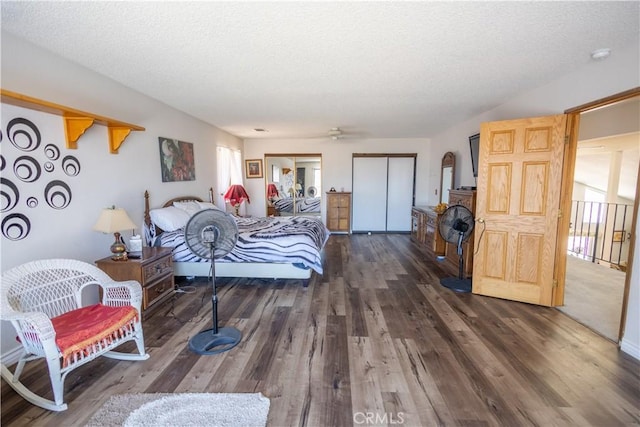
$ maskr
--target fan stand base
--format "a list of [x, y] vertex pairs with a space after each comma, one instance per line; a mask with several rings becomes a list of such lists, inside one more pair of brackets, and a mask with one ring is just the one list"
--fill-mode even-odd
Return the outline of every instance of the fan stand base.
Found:
[[450, 289], [456, 292], [463, 293], [467, 293], [471, 292], [472, 288], [472, 284], [470, 279], [464, 279], [453, 277], [441, 278], [440, 281], [441, 285]]
[[192, 337], [189, 342], [189, 349], [194, 352], [201, 355], [209, 355], [218, 354], [229, 350], [236, 346], [241, 341], [242, 335], [240, 331], [232, 327], [223, 327], [218, 329], [218, 333], [214, 334], [212, 329], [205, 330]]

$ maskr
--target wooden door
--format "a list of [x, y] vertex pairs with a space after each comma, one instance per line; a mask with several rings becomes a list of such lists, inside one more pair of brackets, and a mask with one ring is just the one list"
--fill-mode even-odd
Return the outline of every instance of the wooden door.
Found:
[[[555, 265], [565, 140], [568, 140], [567, 115], [553, 116], [485, 123], [481, 125], [478, 186], [477, 193], [475, 243], [478, 253], [474, 256], [473, 277], [473, 293], [548, 306], [555, 304], [553, 297], [558, 282], [554, 274]], [[562, 253], [558, 258], [558, 263], [564, 263], [566, 255]]]

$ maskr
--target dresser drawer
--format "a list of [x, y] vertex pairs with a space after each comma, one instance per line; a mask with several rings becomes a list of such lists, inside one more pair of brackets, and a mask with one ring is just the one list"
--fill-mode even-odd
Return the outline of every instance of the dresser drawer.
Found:
[[351, 193], [334, 192], [326, 192], [327, 202], [326, 223], [329, 230], [333, 232], [349, 232], [350, 230]]
[[157, 282], [143, 288], [143, 310], [145, 310], [151, 306], [156, 302], [162, 299], [169, 294], [173, 292], [174, 285], [173, 284], [173, 278], [170, 274], [169, 276], [163, 278]]
[[153, 305], [160, 306], [159, 302], [172, 294], [174, 290], [174, 283], [172, 261], [172, 253], [171, 248], [157, 247], [143, 247], [141, 258], [131, 259], [124, 261], [115, 261], [108, 257], [96, 261], [96, 265], [117, 281], [135, 280], [141, 284], [143, 299], [142, 304], [143, 318], [147, 308]]
[[437, 217], [436, 215], [428, 214], [426, 217], [426, 222], [427, 226], [434, 228], [436, 227], [437, 223]]
[[476, 191], [460, 190], [451, 190], [449, 194], [449, 205], [460, 205], [464, 206], [472, 212], [476, 211], [475, 210]]
[[472, 207], [472, 202], [469, 198], [461, 197], [459, 198], [450, 196], [450, 198], [449, 202], [450, 206], [456, 205], [460, 205], [464, 206], [470, 210], [474, 207]]
[[152, 263], [143, 266], [142, 278], [143, 286], [153, 281], [157, 278], [168, 274], [173, 272], [171, 259], [170, 256], [166, 256], [157, 260]]

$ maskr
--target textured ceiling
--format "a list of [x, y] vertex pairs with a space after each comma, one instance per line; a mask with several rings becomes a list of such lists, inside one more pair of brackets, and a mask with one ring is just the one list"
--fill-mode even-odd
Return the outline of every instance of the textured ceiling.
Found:
[[[615, 51], [639, 39], [639, 2], [206, 2], [13, 2], [1, 1], [2, 31], [7, 31], [242, 138], [323, 137], [332, 126], [361, 137], [430, 137], [454, 124], [500, 104], [522, 91], [542, 85], [589, 63], [591, 50], [607, 47]], [[267, 129], [259, 134], [254, 128]]]

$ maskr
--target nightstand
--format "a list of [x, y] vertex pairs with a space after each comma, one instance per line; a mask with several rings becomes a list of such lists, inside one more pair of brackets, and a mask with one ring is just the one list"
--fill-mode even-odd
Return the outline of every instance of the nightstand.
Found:
[[171, 248], [159, 247], [144, 247], [142, 251], [142, 257], [139, 259], [129, 259], [126, 261], [113, 261], [110, 256], [96, 261], [96, 265], [113, 279], [117, 281], [136, 280], [141, 284], [143, 292], [142, 311], [143, 315], [160, 302], [174, 294], [174, 281]]

